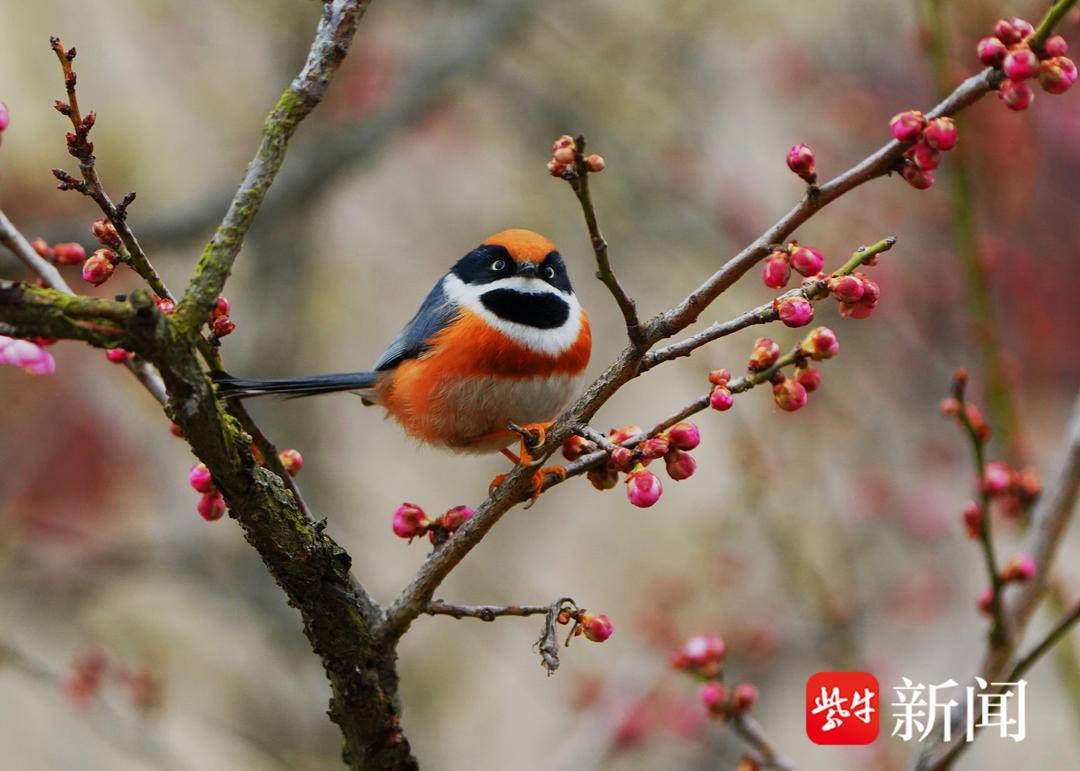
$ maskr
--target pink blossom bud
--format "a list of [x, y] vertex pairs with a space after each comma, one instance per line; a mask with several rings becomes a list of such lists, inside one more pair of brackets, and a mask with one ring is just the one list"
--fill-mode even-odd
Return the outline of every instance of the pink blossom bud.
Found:
[[977, 601], [977, 606], [980, 612], [986, 615], [991, 615], [993, 606], [993, 591], [991, 587], [986, 587], [980, 595]]
[[1028, 83], [1006, 79], [999, 85], [998, 95], [1008, 108], [1015, 111], [1021, 111], [1029, 107], [1034, 98], [1034, 92]]
[[1032, 468], [1026, 468], [1013, 474], [1013, 485], [1020, 497], [1026, 501], [1031, 502], [1041, 494], [1042, 488], [1040, 476], [1036, 470]]
[[1021, 41], [1031, 36], [1035, 32], [1033, 25], [1029, 22], [1019, 17], [1013, 17], [1008, 20], [1013, 27], [1013, 28], [1018, 31], [1021, 37]]
[[925, 142], [919, 142], [912, 148], [910, 157], [916, 166], [925, 171], [930, 171], [935, 169], [940, 165], [941, 159], [941, 152], [935, 149]]
[[726, 689], [722, 683], [715, 681], [710, 681], [702, 685], [699, 691], [699, 695], [703, 704], [709, 713], [719, 715], [725, 713], [729, 696]]
[[553, 152], [553, 160], [557, 163], [565, 166], [573, 163], [575, 158], [575, 150], [570, 147], [561, 147]]
[[1035, 561], [1031, 555], [1026, 553], [1018, 553], [1011, 558], [1006, 564], [1002, 571], [1001, 578], [1003, 582], [1022, 582], [1030, 580], [1036, 574], [1036, 565]]
[[0, 365], [8, 365], [17, 367], [32, 375], [49, 375], [55, 373], [55, 361], [50, 353], [36, 343], [26, 340], [12, 338], [0, 335]]
[[610, 454], [610, 462], [612, 467], [616, 470], [625, 472], [630, 470], [634, 464], [635, 455], [633, 450], [622, 446], [617, 446]]
[[805, 144], [797, 144], [791, 148], [787, 156], [787, 164], [789, 169], [809, 184], [813, 184], [816, 180], [815, 165], [815, 154], [811, 147]]
[[473, 516], [474, 512], [471, 508], [465, 505], [460, 505], [450, 509], [440, 517], [439, 524], [448, 532], [454, 532], [469, 519]]
[[596, 445], [583, 437], [576, 435], [572, 435], [564, 444], [562, 448], [562, 453], [564, 458], [569, 461], [573, 461], [596, 449]]
[[411, 541], [414, 537], [423, 536], [432, 524], [421, 507], [407, 502], [398, 506], [393, 515], [392, 526], [393, 532], [398, 536]]
[[121, 348], [116, 348], [106, 351], [106, 357], [109, 362], [119, 364], [124, 363], [130, 360], [134, 357], [134, 354]]
[[630, 439], [644, 436], [644, 431], [640, 426], [631, 424], [622, 427], [610, 430], [608, 436], [609, 440], [615, 444], [622, 444]]
[[796, 368], [795, 375], [795, 379], [808, 393], [816, 391], [820, 387], [821, 381], [820, 373], [816, 368], [808, 366], [801, 366]]
[[10, 123], [10, 114], [5, 102], [0, 102], [0, 132], [4, 131]]
[[30, 241], [31, 248], [41, 257], [48, 260], [52, 260], [54, 256], [54, 250], [44, 238], [40, 237], [36, 237]]
[[789, 257], [786, 252], [775, 251], [764, 261], [762, 272], [763, 281], [767, 287], [775, 289], [785, 287], [790, 277], [790, 271]]
[[919, 138], [926, 123], [926, 120], [922, 112], [915, 110], [908, 110], [897, 114], [890, 121], [890, 129], [894, 138], [902, 142], [914, 142]]
[[550, 159], [546, 165], [546, 167], [550, 175], [554, 177], [560, 178], [564, 177], [569, 169], [569, 167], [565, 164], [560, 163], [553, 159]]
[[662, 486], [658, 477], [640, 465], [627, 475], [626, 483], [628, 499], [632, 505], [641, 508], [648, 508], [655, 504], [662, 495]]
[[594, 488], [601, 491], [613, 489], [619, 482], [618, 472], [605, 466], [604, 467], [596, 468], [590, 470], [586, 473], [587, 478]]
[[121, 242], [117, 231], [114, 225], [105, 217], [101, 217], [94, 220], [91, 227], [92, 234], [100, 244], [111, 249], [115, 249], [119, 248]]
[[762, 337], [757, 339], [754, 343], [748, 363], [748, 368], [752, 371], [761, 371], [769, 368], [777, 361], [780, 356], [780, 349], [779, 345], [769, 338]]
[[687, 451], [695, 449], [700, 443], [701, 436], [700, 431], [696, 425], [687, 421], [681, 421], [670, 428], [667, 433], [672, 446], [680, 450]]
[[228, 316], [230, 308], [230, 304], [226, 297], [222, 296], [219, 296], [211, 312], [211, 319], [215, 319], [221, 317]]
[[724, 386], [716, 386], [710, 393], [710, 405], [712, 409], [719, 411], [728, 411], [733, 405], [733, 396], [730, 390]]
[[972, 539], [978, 538], [981, 534], [984, 517], [984, 513], [982, 509], [978, 504], [971, 502], [964, 509], [962, 515], [966, 530], [967, 536]]
[[718, 673], [720, 664], [726, 653], [726, 646], [722, 638], [717, 635], [700, 635], [689, 638], [680, 649], [671, 656], [671, 664], [675, 669], [687, 671], [699, 671], [706, 676], [713, 676]]
[[835, 276], [829, 279], [828, 286], [829, 290], [833, 297], [841, 302], [852, 303], [859, 301], [863, 296], [865, 289], [862, 281], [857, 277], [853, 275], [845, 275], [841, 276]]
[[982, 64], [993, 67], [999, 67], [1003, 62], [1008, 52], [1008, 48], [998, 37], [987, 37], [980, 40], [977, 46], [977, 54], [979, 59]]
[[658, 436], [656, 437], [651, 437], [641, 442], [638, 446], [638, 450], [643, 458], [649, 460], [654, 460], [665, 456], [668, 452], [670, 448], [670, 442], [665, 438]]
[[958, 140], [958, 130], [952, 118], [946, 117], [939, 117], [930, 121], [923, 135], [924, 141], [932, 148], [942, 151], [948, 151], [955, 147]]
[[576, 149], [576, 142], [572, 136], [563, 134], [552, 144], [552, 153], [554, 153], [560, 149], [565, 148]]
[[800, 295], [786, 297], [774, 302], [779, 317], [783, 324], [789, 327], [796, 328], [804, 326], [812, 321], [814, 316], [813, 305], [804, 297]]
[[731, 378], [731, 373], [725, 368], [710, 371], [708, 378], [709, 382], [714, 385], [727, 385]]
[[297, 476], [303, 467], [304, 461], [302, 454], [296, 449], [289, 448], [279, 452], [278, 456], [279, 460], [287, 473], [293, 477]]
[[197, 511], [204, 520], [209, 521], [215, 521], [220, 519], [224, 514], [226, 510], [226, 506], [221, 493], [215, 490], [211, 492], [205, 493], [201, 496], [197, 505]]
[[1068, 45], [1064, 38], [1060, 35], [1055, 34], [1047, 38], [1043, 45], [1043, 51], [1048, 58], [1064, 56], [1068, 53]]
[[791, 251], [790, 260], [791, 267], [802, 275], [807, 276], [813, 275], [820, 271], [824, 263], [824, 257], [820, 251], [814, 247], [804, 246], [798, 246]]
[[696, 469], [697, 465], [695, 460], [690, 453], [677, 449], [672, 449], [665, 457], [665, 461], [666, 469], [670, 478], [676, 481], [682, 481], [692, 476]]
[[1058, 56], [1041, 61], [1038, 78], [1040, 85], [1046, 93], [1061, 94], [1067, 91], [1077, 79], [1077, 67], [1072, 60], [1064, 56]]
[[1001, 19], [996, 22], [993, 27], [993, 36], [999, 40], [1007, 46], [1010, 46], [1019, 43], [1023, 37], [1021, 31], [1016, 28], [1009, 20]]
[[814, 360], [819, 361], [832, 358], [839, 353], [839, 342], [834, 332], [826, 327], [818, 327], [811, 331], [801, 344], [801, 349]]
[[733, 710], [737, 713], [745, 713], [752, 709], [758, 697], [758, 690], [753, 684], [747, 683], [743, 683], [736, 685], [733, 691]]
[[613, 626], [608, 617], [604, 614], [593, 614], [586, 612], [581, 612], [578, 619], [578, 622], [586, 638], [594, 642], [603, 642], [609, 638], [613, 631]]
[[590, 154], [583, 159], [589, 172], [596, 173], [602, 172], [606, 166], [604, 158], [598, 154]]
[[236, 324], [227, 316], [219, 316], [212, 319], [212, 326], [214, 334], [219, 338], [226, 336], [235, 330]]
[[73, 242], [57, 243], [53, 248], [53, 255], [55, 262], [59, 265], [75, 265], [85, 260], [86, 256], [85, 250], [80, 244]]
[[904, 180], [915, 189], [922, 190], [930, 188], [934, 182], [934, 177], [932, 171], [922, 169], [913, 163], [907, 163], [901, 169], [901, 175]]
[[210, 472], [206, 465], [200, 462], [195, 464], [190, 470], [188, 480], [192, 488], [201, 493], [212, 493], [215, 489]]
[[1008, 491], [1012, 480], [1012, 471], [1008, 465], [999, 461], [994, 461], [986, 464], [983, 477], [983, 486], [986, 493], [991, 496], [1000, 495]]
[[102, 248], [95, 251], [84, 263], [82, 269], [82, 279], [95, 286], [99, 286], [109, 279], [115, 270], [116, 254], [108, 249]]
[[1007, 78], [1013, 81], [1022, 81], [1034, 77], [1039, 71], [1039, 59], [1032, 50], [1024, 45], [1011, 50], [1006, 57], [1003, 64], [1003, 68]]
[[163, 298], [155, 296], [154, 298], [154, 302], [159, 311], [163, 314], [167, 315], [171, 313], [175, 310], [175, 302], [168, 298]]
[[954, 398], [950, 397], [942, 400], [940, 407], [941, 414], [946, 418], [957, 417], [960, 413], [960, 403]]
[[782, 409], [791, 412], [801, 409], [807, 403], [807, 393], [803, 385], [792, 379], [784, 377], [785, 378], [774, 384], [772, 389], [775, 403]]

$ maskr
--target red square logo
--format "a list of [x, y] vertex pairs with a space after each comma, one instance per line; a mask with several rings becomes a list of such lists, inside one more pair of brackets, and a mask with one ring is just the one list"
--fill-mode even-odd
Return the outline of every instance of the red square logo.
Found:
[[806, 686], [806, 732], [811, 741], [820, 745], [864, 745], [875, 741], [879, 732], [879, 683], [872, 674], [864, 672], [820, 672], [810, 676]]

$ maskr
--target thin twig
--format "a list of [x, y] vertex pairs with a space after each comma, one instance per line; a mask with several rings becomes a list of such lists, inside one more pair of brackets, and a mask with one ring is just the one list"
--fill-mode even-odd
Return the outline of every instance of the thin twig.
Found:
[[742, 740], [753, 748], [761, 757], [761, 767], [768, 769], [774, 769], [778, 771], [796, 771], [792, 763], [777, 753], [766, 736], [763, 728], [758, 722], [748, 715], [739, 713], [731, 718], [730, 725], [732, 729]]
[[483, 621], [494, 621], [497, 617], [510, 616], [524, 617], [534, 615], [544, 614], [548, 612], [550, 605], [510, 605], [506, 606], [488, 605], [471, 605], [449, 604], [442, 600], [433, 600], [425, 607], [424, 612], [429, 615], [446, 615], [457, 619], [466, 618], [476, 618]]

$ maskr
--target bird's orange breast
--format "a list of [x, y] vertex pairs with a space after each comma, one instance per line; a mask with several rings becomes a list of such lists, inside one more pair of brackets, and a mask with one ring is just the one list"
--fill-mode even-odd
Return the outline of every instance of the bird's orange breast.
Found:
[[[456, 320], [432, 337], [428, 351], [418, 358], [406, 360], [380, 381], [377, 387], [380, 402], [408, 433], [423, 441], [464, 448], [481, 435], [504, 429], [508, 421], [523, 423], [553, 419], [567, 398], [573, 383], [586, 367], [591, 350], [591, 335], [586, 315], [581, 311], [581, 328], [576, 341], [561, 353], [553, 355], [535, 351], [509, 338], [470, 310], [463, 310]], [[535, 417], [536, 410], [552, 414]]]

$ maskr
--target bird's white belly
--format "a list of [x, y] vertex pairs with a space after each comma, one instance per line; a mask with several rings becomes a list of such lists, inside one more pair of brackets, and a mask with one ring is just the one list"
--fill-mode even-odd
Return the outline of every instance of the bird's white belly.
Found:
[[453, 448], [467, 452], [492, 452], [512, 444], [514, 439], [495, 439], [479, 443], [474, 441], [479, 437], [505, 430], [509, 422], [519, 424], [548, 422], [556, 418], [573, 394], [578, 377], [567, 375], [516, 379], [489, 376], [460, 379], [444, 385], [438, 398], [439, 412], [436, 419], [443, 424], [444, 433], [461, 439], [453, 443]]

